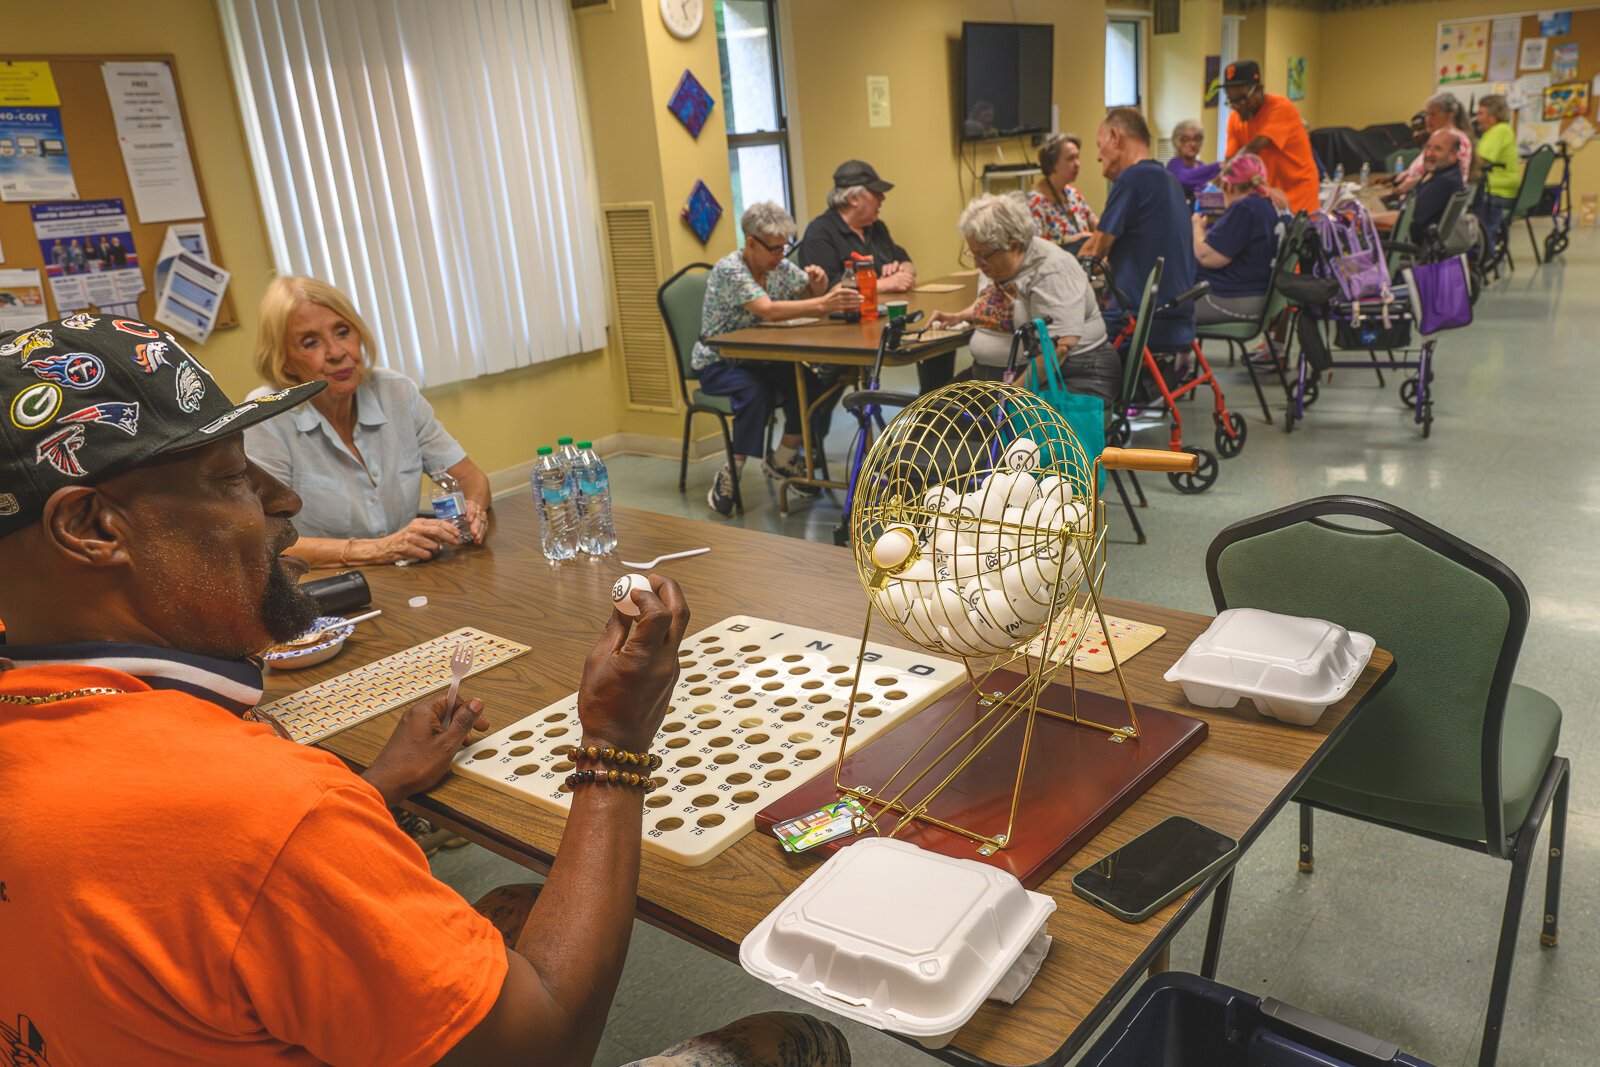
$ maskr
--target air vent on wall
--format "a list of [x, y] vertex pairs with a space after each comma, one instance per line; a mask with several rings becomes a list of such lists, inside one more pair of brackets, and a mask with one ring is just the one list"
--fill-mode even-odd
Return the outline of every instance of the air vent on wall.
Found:
[[661, 280], [654, 205], [648, 202], [602, 204], [614, 314], [611, 341], [618, 346], [624, 368], [629, 408], [641, 410], [675, 412], [679, 407], [669, 342], [655, 296]]
[[1153, 23], [1152, 30], [1153, 34], [1179, 33], [1180, 13], [1180, 0], [1154, 0], [1153, 7]]

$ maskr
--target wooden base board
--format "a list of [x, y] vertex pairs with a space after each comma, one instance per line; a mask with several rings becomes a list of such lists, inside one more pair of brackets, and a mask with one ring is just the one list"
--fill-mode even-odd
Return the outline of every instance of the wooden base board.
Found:
[[[1028, 888], [1035, 888], [1204, 739], [1208, 729], [1202, 720], [1136, 704], [1140, 737], [1115, 743], [1108, 732], [1046, 714], [1037, 715], [1013, 835], [1007, 847], [985, 857], [972, 839], [917, 819], [896, 834], [902, 816], [890, 810], [878, 821], [878, 829], [940, 854], [978, 860], [1011, 872]], [[890, 796], [990, 710], [977, 707], [976, 694], [964, 687], [847, 756], [839, 781], [883, 797], [890, 775], [931, 738], [918, 761], [887, 790]], [[1009, 813], [1026, 720], [1020, 714], [929, 806], [929, 815], [987, 836], [1003, 833]], [[840, 797], [831, 774], [824, 773], [756, 813], [756, 826], [769, 834], [774, 824], [806, 814]], [[1082, 718], [1116, 727], [1127, 724], [1127, 706], [1119, 699], [1079, 689], [1076, 708]], [[920, 801], [976, 746], [970, 738], [902, 798], [902, 803]], [[1047, 688], [1042, 704], [1064, 714], [1072, 707], [1073, 691], [1057, 684]], [[1001, 671], [984, 688], [1011, 692], [1022, 681], [1018, 675]], [[819, 847], [830, 850], [849, 844], [855, 837], [844, 837]]]

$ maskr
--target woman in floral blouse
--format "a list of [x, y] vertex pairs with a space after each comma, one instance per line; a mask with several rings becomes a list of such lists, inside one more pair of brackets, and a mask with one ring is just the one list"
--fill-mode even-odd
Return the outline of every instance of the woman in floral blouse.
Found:
[[1058, 244], [1063, 245], [1095, 230], [1098, 224], [1098, 218], [1080, 192], [1072, 184], [1080, 170], [1081, 140], [1074, 134], [1053, 134], [1041, 146], [1038, 158], [1044, 175], [1029, 193], [1028, 203], [1039, 229], [1039, 235]]
[[[707, 277], [700, 328], [702, 338], [771, 322], [818, 317], [860, 307], [860, 293], [839, 285], [829, 289], [824, 271], [816, 265], [801, 268], [785, 257], [794, 247], [797, 226], [787, 211], [774, 202], [752, 204], [740, 218], [745, 245], [721, 258]], [[722, 358], [715, 347], [701, 340], [694, 345], [690, 369], [705, 394], [729, 397], [733, 410], [732, 441], [735, 465], [722, 467], [714, 479], [706, 501], [716, 513], [727, 518], [734, 511], [734, 486], [747, 456], [764, 454], [768, 419], [779, 406], [785, 415], [780, 447], [764, 456], [761, 466], [768, 478], [776, 480], [803, 474], [801, 411], [794, 384], [793, 363]], [[817, 427], [825, 430], [826, 414], [818, 412]], [[818, 495], [807, 487], [796, 489], [804, 495]]]

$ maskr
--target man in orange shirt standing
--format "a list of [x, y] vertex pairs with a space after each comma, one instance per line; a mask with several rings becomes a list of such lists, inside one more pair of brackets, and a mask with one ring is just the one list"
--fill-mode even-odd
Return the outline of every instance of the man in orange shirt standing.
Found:
[[1258, 154], [1266, 164], [1269, 185], [1282, 191], [1292, 211], [1316, 211], [1320, 200], [1320, 182], [1317, 165], [1301, 115], [1293, 103], [1283, 96], [1266, 93], [1262, 85], [1260, 67], [1255, 61], [1243, 60], [1228, 65], [1224, 70], [1223, 85], [1231, 111], [1227, 126], [1227, 155], [1230, 160], [1242, 152]]

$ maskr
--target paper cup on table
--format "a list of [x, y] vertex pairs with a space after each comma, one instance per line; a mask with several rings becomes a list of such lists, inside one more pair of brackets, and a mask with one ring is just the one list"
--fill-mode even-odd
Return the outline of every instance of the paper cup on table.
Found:
[[887, 317], [891, 320], [904, 318], [907, 314], [908, 306], [908, 301], [889, 301], [886, 305]]

